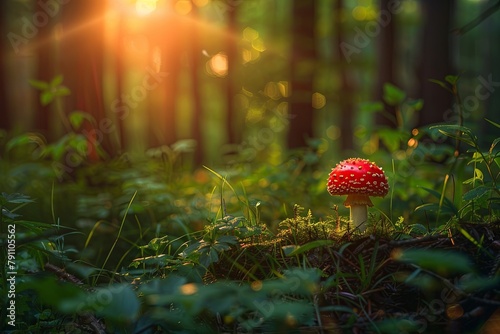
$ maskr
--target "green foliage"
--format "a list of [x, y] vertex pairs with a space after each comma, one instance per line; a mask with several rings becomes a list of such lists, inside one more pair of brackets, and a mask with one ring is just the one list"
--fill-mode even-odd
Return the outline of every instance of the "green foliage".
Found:
[[306, 216], [301, 216], [303, 208], [298, 205], [294, 205], [294, 217], [285, 219], [285, 220], [279, 223], [280, 230], [277, 237], [289, 243], [296, 245], [302, 245], [317, 240], [326, 240], [331, 239], [336, 235], [337, 223], [330, 220], [324, 221], [321, 220], [316, 222], [312, 214], [311, 210], [309, 210]]
[[29, 80], [29, 83], [35, 88], [41, 91], [40, 94], [40, 102], [43, 106], [47, 106], [56, 98], [69, 95], [71, 92], [66, 86], [62, 85], [63, 79], [63, 75], [58, 75], [49, 82], [45, 82], [37, 80]]
[[453, 214], [463, 220], [475, 220], [487, 217], [490, 222], [497, 218], [500, 207], [500, 151], [496, 148], [496, 144], [500, 141], [500, 138], [496, 138], [492, 143], [488, 151], [483, 151], [479, 145], [478, 139], [468, 127], [457, 125], [437, 125], [430, 128], [435, 129], [444, 135], [466, 144], [472, 148], [467, 151], [467, 165], [473, 165], [473, 174], [471, 178], [461, 181], [470, 188], [462, 194], [463, 205], [459, 210], [453, 207], [451, 202], [445, 198], [446, 206], [453, 209]]
[[[323, 139], [311, 139], [308, 148], [291, 152], [281, 165], [254, 166], [239, 160], [224, 169], [206, 168], [193, 171], [187, 159], [195, 144], [191, 139], [151, 149], [141, 158], [128, 154], [91, 165], [87, 162], [89, 139], [80, 133], [86, 125], [96, 125], [90, 114], [78, 111], [68, 114], [68, 133], [50, 144], [38, 133], [25, 133], [2, 142], [6, 158], [0, 161], [3, 188], [15, 190], [0, 195], [1, 223], [16, 225], [18, 277], [18, 324], [24, 330], [40, 333], [50, 327], [57, 331], [92, 331], [89, 325], [120, 333], [147, 331], [180, 332], [296, 332], [314, 329], [355, 331], [394, 332], [415, 330], [420, 324], [409, 311], [405, 316], [401, 301], [391, 306], [398, 312], [384, 317], [385, 303], [395, 291], [413, 300], [415, 290], [430, 294], [441, 284], [461, 298], [494, 295], [499, 279], [492, 262], [499, 261], [492, 252], [494, 223], [498, 220], [500, 208], [500, 161], [497, 137], [486, 150], [480, 147], [478, 137], [471, 128], [461, 124], [441, 124], [425, 129], [414, 129], [414, 115], [423, 107], [423, 101], [410, 99], [401, 89], [389, 84], [384, 87], [384, 103], [396, 109], [395, 115], [387, 115], [382, 102], [366, 103], [361, 108], [366, 113], [385, 113], [396, 127], [375, 129], [372, 135], [385, 146], [388, 152], [379, 153], [391, 183], [391, 195], [384, 199], [374, 199], [375, 207], [369, 216], [369, 233], [351, 232], [341, 198], [330, 197], [324, 188], [329, 168], [323, 168], [326, 145]], [[62, 77], [49, 83], [33, 82], [48, 103], [65, 94]], [[77, 159], [70, 176], [57, 183], [53, 165], [64, 161], [70, 153]], [[447, 144], [425, 147], [424, 134], [434, 139], [444, 136], [468, 147], [465, 151]], [[458, 77], [448, 76], [442, 81], [433, 81], [453, 94], [457, 94]], [[462, 240], [461, 247], [434, 250], [434, 244], [425, 244], [421, 249], [413, 245], [438, 240], [440, 245]], [[17, 192], [24, 189], [32, 196], [38, 188], [37, 201]], [[465, 244], [472, 248], [467, 256], [455, 250], [466, 249]], [[330, 329], [324, 318], [338, 322]], [[470, 231], [465, 224], [480, 222]], [[500, 124], [487, 121], [497, 130]]]

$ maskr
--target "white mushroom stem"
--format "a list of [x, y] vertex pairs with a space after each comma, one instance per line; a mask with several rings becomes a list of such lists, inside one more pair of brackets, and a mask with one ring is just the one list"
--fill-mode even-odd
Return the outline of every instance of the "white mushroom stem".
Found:
[[364, 232], [366, 230], [367, 212], [367, 206], [365, 205], [354, 205], [350, 206], [350, 220], [352, 223], [354, 228], [359, 228], [360, 232]]
[[349, 194], [344, 204], [345, 206], [350, 208], [350, 220], [354, 228], [358, 228], [363, 233], [366, 229], [366, 224], [368, 216], [367, 215], [367, 206], [374, 206], [370, 199], [368, 195], [353, 194]]

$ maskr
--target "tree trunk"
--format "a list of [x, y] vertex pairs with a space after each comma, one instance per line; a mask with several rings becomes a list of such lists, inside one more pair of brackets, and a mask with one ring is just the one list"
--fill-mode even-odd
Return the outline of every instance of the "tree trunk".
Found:
[[[395, 84], [394, 71], [394, 67], [396, 66], [395, 47], [395, 20], [392, 16], [381, 30], [377, 42], [377, 65], [376, 84], [374, 94], [374, 101], [383, 101], [384, 92], [383, 89], [385, 83]], [[375, 123], [380, 127], [388, 127], [395, 128], [397, 124], [392, 121], [390, 117], [396, 120], [396, 111], [395, 107], [384, 103], [385, 110], [388, 114], [387, 117], [380, 113], [377, 113], [375, 117]], [[380, 0], [380, 11], [386, 10], [385, 11], [390, 12], [389, 7], [393, 0]]]
[[293, 7], [291, 64], [291, 93], [289, 106], [290, 118], [289, 129], [287, 141], [288, 147], [292, 149], [307, 146], [307, 139], [314, 137], [313, 122], [313, 114], [312, 99], [314, 79], [316, 51], [315, 44], [315, 19], [316, 1], [300, 0], [293, 0]]
[[[482, 30], [481, 38], [481, 42], [483, 50], [484, 59], [482, 73], [482, 77], [487, 83], [491, 77], [492, 81], [496, 82], [500, 81], [500, 65], [497, 57], [500, 53], [500, 46], [498, 42], [500, 39], [500, 21], [491, 19], [481, 23], [478, 28]], [[494, 91], [488, 91], [484, 98], [479, 98], [480, 103], [484, 104], [485, 110], [484, 118], [486, 118], [500, 124], [500, 95], [497, 91], [498, 87], [498, 82]], [[483, 134], [478, 137], [482, 149], [489, 149], [493, 140], [498, 137], [498, 129], [486, 121], [480, 121], [479, 126], [478, 133]], [[484, 11], [492, 5], [489, 3], [485, 3]], [[486, 90], [483, 87], [482, 91]], [[499, 15], [497, 11], [496, 15]]]
[[420, 116], [418, 124], [420, 127], [435, 123], [443, 122], [445, 113], [452, 108], [452, 98], [451, 94], [434, 83], [430, 82], [429, 79], [434, 79], [443, 80], [446, 75], [454, 74], [451, 64], [450, 49], [450, 37], [452, 10], [453, 0], [443, 0], [439, 1], [429, 0], [421, 0], [422, 12], [424, 20], [418, 76], [420, 83], [420, 87], [418, 96], [422, 97], [424, 101], [424, 106], [419, 114]]
[[[0, 117], [0, 129], [10, 130], [11, 128], [8, 101], [7, 102], [6, 81], [5, 83], [6, 75], [6, 65], [4, 59], [7, 57], [3, 56], [0, 59], [0, 110], [2, 110], [2, 114]], [[6, 9], [6, 5], [4, 1], [0, 5], [0, 31], [2, 32], [2, 36], [6, 36], [7, 32], [6, 19], [5, 15]], [[0, 54], [5, 55], [7, 50], [5, 41], [0, 42]]]
[[[43, 26], [39, 27], [37, 38], [38, 42], [36, 48], [36, 55], [37, 65], [36, 72], [37, 70], [36, 79], [39, 80], [49, 82], [55, 77], [54, 68], [54, 53], [51, 35], [52, 35], [52, 25], [50, 21], [49, 23]], [[36, 99], [36, 106], [35, 123], [34, 125], [35, 129], [45, 135], [48, 141], [53, 141], [58, 137], [50, 123], [52, 118], [51, 112], [53, 107], [52, 103], [45, 106], [41, 104], [39, 99]], [[40, 1], [36, 3], [35, 12], [43, 11]]]
[[[152, 29], [151, 38], [152, 44], [158, 46], [161, 54], [161, 71], [168, 73], [168, 77], [162, 80], [159, 90], [163, 95], [162, 99], [161, 114], [153, 114], [155, 108], [149, 108], [150, 126], [158, 131], [151, 131], [150, 141], [149, 145], [153, 147], [166, 144], [170, 145], [178, 140], [177, 121], [177, 101], [180, 89], [181, 59], [183, 51], [183, 45], [186, 27], [182, 19], [175, 15], [171, 15], [170, 17], [159, 20], [153, 25]], [[169, 10], [174, 11], [173, 7]], [[166, 4], [168, 7], [172, 4]]]
[[228, 144], [237, 144], [239, 140], [237, 134], [235, 121], [238, 115], [235, 114], [236, 111], [234, 107], [235, 86], [235, 79], [236, 61], [238, 58], [237, 42], [235, 36], [237, 28], [237, 24], [236, 20], [237, 16], [237, 7], [233, 7], [228, 12], [228, 29], [226, 37], [227, 59], [228, 72], [226, 79], [226, 97], [227, 111], [226, 116], [227, 138]]
[[[203, 161], [204, 155], [203, 134], [202, 130], [203, 112], [200, 82], [199, 74], [201, 61], [200, 60], [201, 51], [200, 42], [200, 26], [197, 24], [192, 24], [191, 29], [190, 61], [191, 82], [193, 103], [192, 126], [192, 137], [196, 142], [197, 147], [195, 148], [194, 161], [195, 166], [200, 166]], [[195, 6], [191, 15], [195, 23], [199, 17], [196, 7]]]
[[89, 146], [88, 153], [89, 160], [97, 160], [98, 156], [96, 147], [101, 146], [105, 152], [111, 153], [109, 134], [113, 131], [111, 119], [105, 117], [105, 109], [103, 103], [103, 87], [102, 83], [103, 73], [103, 55], [104, 21], [106, 6], [106, 2], [101, 0], [89, 0], [85, 1], [74, 1], [67, 3], [63, 8], [63, 32], [61, 61], [65, 82], [71, 90], [72, 94], [68, 97], [67, 112], [79, 110], [92, 114], [96, 121], [95, 125], [86, 122], [82, 131], [86, 138]]
[[[125, 35], [124, 24], [124, 20], [123, 15], [120, 15], [118, 19], [117, 36], [115, 36], [115, 49], [114, 62], [116, 92], [116, 96], [120, 99], [124, 92], [125, 69], [124, 60], [125, 52], [124, 43]], [[121, 152], [125, 151], [127, 143], [126, 136], [125, 118], [127, 117], [130, 111], [128, 110], [122, 110], [116, 113], [116, 119], [118, 135], [118, 144]]]
[[342, 14], [344, 10], [344, 4], [343, 0], [336, 0], [336, 7], [334, 10], [334, 21], [337, 44], [337, 53], [340, 79], [341, 79], [340, 91], [341, 95], [339, 101], [339, 105], [341, 118], [340, 123], [341, 132], [340, 141], [340, 150], [345, 151], [353, 149], [353, 121], [354, 117], [353, 92], [351, 81], [348, 71], [348, 61], [345, 56], [342, 49], [342, 44], [344, 41], [344, 32], [342, 20]]

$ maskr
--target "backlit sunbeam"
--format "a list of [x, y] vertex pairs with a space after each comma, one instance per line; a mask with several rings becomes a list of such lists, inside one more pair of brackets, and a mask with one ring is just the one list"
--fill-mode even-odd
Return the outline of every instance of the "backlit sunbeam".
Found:
[[135, 5], [137, 13], [140, 16], [146, 16], [150, 14], [156, 10], [158, 0], [137, 0]]

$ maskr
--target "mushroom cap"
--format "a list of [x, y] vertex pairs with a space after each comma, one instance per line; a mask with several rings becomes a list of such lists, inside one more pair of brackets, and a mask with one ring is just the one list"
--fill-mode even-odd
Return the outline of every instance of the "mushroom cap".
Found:
[[373, 162], [366, 159], [356, 158], [349, 158], [339, 163], [334, 167], [329, 175], [327, 186], [328, 192], [332, 195], [360, 195], [384, 197], [388, 193], [389, 187], [386, 177], [382, 169]]

